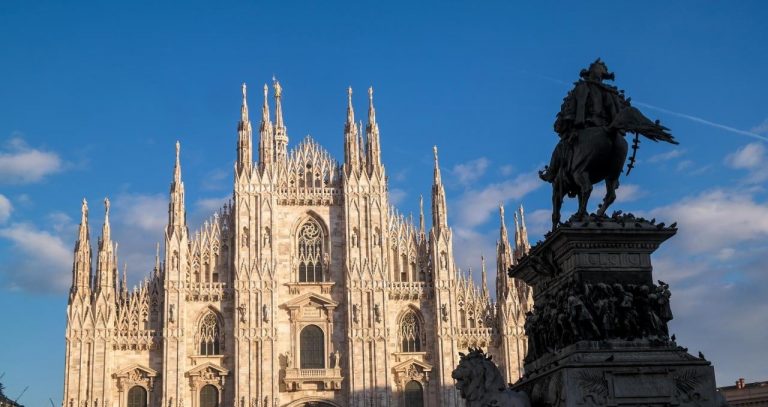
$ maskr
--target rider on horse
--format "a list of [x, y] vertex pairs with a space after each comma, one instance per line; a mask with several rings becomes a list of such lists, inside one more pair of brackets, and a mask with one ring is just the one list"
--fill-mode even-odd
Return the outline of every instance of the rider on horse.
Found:
[[583, 129], [592, 127], [609, 126], [613, 121], [620, 110], [629, 105], [629, 101], [624, 98], [623, 91], [619, 91], [616, 87], [603, 83], [603, 80], [614, 80], [614, 74], [609, 72], [607, 66], [599, 58], [579, 74], [582, 79], [575, 83], [573, 88], [564, 99], [559, 112], [554, 123], [554, 129], [561, 139], [553, 153], [550, 164], [539, 176], [547, 182], [552, 182], [560, 169], [559, 162], [569, 162], [571, 154], [571, 149], [578, 131]]

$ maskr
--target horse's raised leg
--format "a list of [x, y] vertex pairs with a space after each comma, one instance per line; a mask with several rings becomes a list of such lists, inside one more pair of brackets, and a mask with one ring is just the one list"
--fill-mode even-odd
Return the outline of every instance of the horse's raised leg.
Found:
[[619, 179], [618, 178], [614, 179], [606, 179], [605, 183], [606, 185], [606, 194], [601, 205], [597, 213], [598, 216], [604, 216], [607, 209], [616, 199], [616, 190], [619, 186]]
[[588, 201], [592, 191], [592, 184], [589, 178], [589, 175], [585, 172], [581, 172], [574, 175], [574, 179], [575, 183], [579, 186], [579, 208], [577, 214], [577, 218], [584, 219], [587, 215], [587, 207]]

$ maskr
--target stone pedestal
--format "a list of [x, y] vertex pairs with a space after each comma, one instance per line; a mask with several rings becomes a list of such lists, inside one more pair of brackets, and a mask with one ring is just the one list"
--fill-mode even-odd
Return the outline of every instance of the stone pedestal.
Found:
[[533, 287], [534, 309], [526, 318], [526, 332], [529, 343], [529, 352], [525, 361], [525, 375], [513, 388], [527, 392], [534, 406], [691, 406], [718, 405], [713, 368], [708, 361], [691, 355], [668, 337], [667, 322], [672, 319], [669, 287], [662, 282], [653, 284], [651, 255], [661, 243], [675, 234], [676, 229], [629, 215], [616, 215], [610, 219], [593, 217], [585, 221], [570, 221], [546, 237], [545, 241], [538, 244], [510, 270], [510, 276], [521, 279]]

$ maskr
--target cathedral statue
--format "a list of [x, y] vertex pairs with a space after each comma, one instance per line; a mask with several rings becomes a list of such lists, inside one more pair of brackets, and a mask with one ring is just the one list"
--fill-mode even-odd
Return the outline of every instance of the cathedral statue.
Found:
[[[616, 191], [628, 151], [628, 144], [624, 138], [626, 133], [635, 133], [634, 149], [636, 153], [639, 141], [636, 135], [642, 135], [651, 140], [678, 144], [665, 126], [652, 121], [631, 105], [630, 98], [625, 98], [623, 91], [603, 81], [615, 79], [603, 61], [598, 59], [587, 68], [581, 71], [579, 80], [565, 98], [554, 124], [554, 129], [561, 139], [554, 149], [549, 165], [538, 173], [542, 179], [552, 184], [553, 191], [552, 195], [553, 207], [552, 220], [553, 230], [560, 224], [560, 209], [565, 196], [578, 197], [578, 210], [574, 217], [582, 220], [587, 214], [587, 205], [594, 184], [605, 181], [606, 194], [597, 212], [598, 217], [603, 215], [616, 198]], [[627, 173], [634, 167], [635, 157], [633, 153]]]

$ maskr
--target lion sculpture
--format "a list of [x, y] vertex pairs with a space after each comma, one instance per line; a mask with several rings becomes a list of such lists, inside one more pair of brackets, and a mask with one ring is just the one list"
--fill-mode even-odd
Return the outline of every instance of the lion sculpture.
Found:
[[486, 354], [480, 348], [470, 349], [468, 354], [460, 353], [460, 361], [458, 366], [452, 373], [452, 378], [456, 380], [456, 387], [460, 392], [461, 397], [465, 400], [467, 407], [486, 407], [490, 406], [507, 407], [530, 407], [530, 402], [528, 397], [525, 393], [512, 390], [505, 382], [498, 368]]

